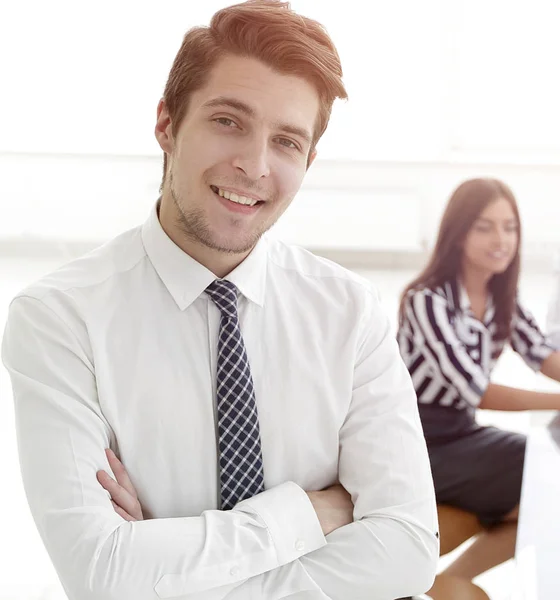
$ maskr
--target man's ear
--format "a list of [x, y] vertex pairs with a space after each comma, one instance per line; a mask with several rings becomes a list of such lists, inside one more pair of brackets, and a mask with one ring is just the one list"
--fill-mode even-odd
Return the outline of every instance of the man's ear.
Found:
[[157, 108], [157, 120], [155, 128], [155, 136], [162, 150], [170, 155], [173, 150], [173, 142], [172, 125], [171, 120], [165, 101], [161, 99]]
[[311, 166], [315, 159], [317, 155], [317, 150], [314, 148], [310, 153], [308, 157], [307, 165], [306, 169], [309, 169], [310, 165]]

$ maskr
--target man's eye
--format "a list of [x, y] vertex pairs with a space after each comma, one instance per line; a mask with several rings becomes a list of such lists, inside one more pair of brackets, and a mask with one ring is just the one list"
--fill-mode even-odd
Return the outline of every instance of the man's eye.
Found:
[[293, 141], [286, 138], [278, 138], [278, 142], [282, 145], [288, 148], [292, 149], [296, 149], [298, 148], [296, 144]]
[[223, 117], [222, 117], [215, 119], [215, 121], [227, 127], [235, 127], [237, 126], [235, 122], [231, 119]]

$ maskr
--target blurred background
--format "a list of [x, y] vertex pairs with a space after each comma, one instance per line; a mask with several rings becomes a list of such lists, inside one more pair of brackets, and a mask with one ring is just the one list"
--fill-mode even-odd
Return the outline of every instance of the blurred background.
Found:
[[[432, 246], [443, 206], [453, 189], [465, 179], [477, 176], [499, 177], [511, 186], [519, 202], [524, 228], [522, 294], [542, 326], [552, 289], [553, 258], [560, 246], [560, 87], [557, 83], [560, 5], [552, 0], [416, 0], [370, 1], [292, 0], [293, 8], [324, 23], [340, 51], [349, 101], [335, 105], [329, 129], [319, 144], [319, 155], [294, 203], [271, 234], [330, 258], [369, 277], [379, 288], [394, 323], [399, 292], [420, 268]], [[207, 23], [214, 11], [233, 2], [177, 0], [22, 1], [2, 4], [0, 27], [0, 324], [2, 330], [9, 302], [18, 290], [44, 273], [145, 220], [158, 195], [162, 166], [162, 155], [153, 135], [157, 106], [174, 56], [188, 27]], [[6, 371], [0, 366], [0, 452], [2, 468], [0, 510], [0, 600], [62, 600], [64, 596], [29, 515], [19, 475], [10, 388]], [[481, 583], [496, 600], [510, 597], [512, 583], [506, 567], [481, 577]], [[506, 355], [495, 376], [511, 385], [534, 385], [530, 374], [521, 374], [517, 357]], [[527, 430], [527, 416], [494, 414], [487, 418], [507, 427]]]

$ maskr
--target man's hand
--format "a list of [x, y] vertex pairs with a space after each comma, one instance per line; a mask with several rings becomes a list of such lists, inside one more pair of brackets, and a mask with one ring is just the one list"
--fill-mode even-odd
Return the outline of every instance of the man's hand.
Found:
[[353, 510], [354, 506], [349, 494], [342, 485], [337, 484], [321, 491], [307, 492], [310, 500], [316, 512], [325, 536], [337, 529], [353, 522]]
[[109, 492], [111, 496], [111, 500], [114, 510], [124, 519], [128, 521], [140, 521], [144, 519], [141, 506], [135, 489], [123, 465], [111, 449], [107, 449], [106, 454], [111, 468], [116, 477], [116, 481], [104, 470], [97, 471], [97, 478], [102, 487]]
[[[141, 506], [135, 489], [124, 466], [112, 451], [107, 448], [106, 453], [111, 468], [116, 477], [116, 481], [103, 470], [98, 471], [97, 478], [102, 487], [110, 493], [114, 511], [127, 521], [138, 521], [144, 519]], [[320, 491], [306, 492], [318, 516], [324, 536], [337, 529], [353, 522], [353, 505], [350, 495], [339, 483]]]

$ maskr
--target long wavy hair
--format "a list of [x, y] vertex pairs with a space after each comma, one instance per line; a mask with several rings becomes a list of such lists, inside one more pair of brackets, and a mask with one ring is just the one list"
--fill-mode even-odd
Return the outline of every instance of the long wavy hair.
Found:
[[510, 188], [500, 180], [489, 178], [478, 178], [465, 181], [453, 192], [446, 206], [440, 225], [436, 243], [428, 263], [420, 275], [406, 287], [401, 297], [399, 312], [399, 324], [404, 322], [406, 297], [410, 291], [424, 288], [435, 289], [448, 281], [455, 279], [460, 275], [463, 255], [463, 245], [466, 237], [474, 223], [484, 209], [495, 200], [503, 198], [509, 202], [516, 217], [519, 229], [517, 249], [514, 257], [507, 269], [502, 273], [496, 274], [490, 279], [488, 287], [495, 304], [495, 319], [497, 326], [497, 336], [508, 340], [511, 334], [511, 323], [515, 309], [520, 268], [521, 224], [517, 202]]

